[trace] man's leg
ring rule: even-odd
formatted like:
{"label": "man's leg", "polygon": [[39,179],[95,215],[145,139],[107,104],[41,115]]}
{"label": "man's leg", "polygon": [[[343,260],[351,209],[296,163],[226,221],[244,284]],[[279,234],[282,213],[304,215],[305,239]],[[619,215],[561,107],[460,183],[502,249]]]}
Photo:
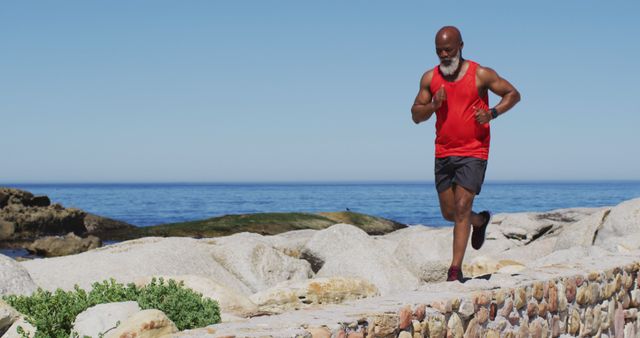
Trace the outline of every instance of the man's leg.
{"label": "man's leg", "polygon": [[454,196],[453,187],[449,187],[449,188],[438,194],[440,207],[443,218],[448,221],[453,222],[455,221],[455,201]]}
{"label": "man's leg", "polygon": [[481,226],[483,222],[482,216],[472,212],[473,201],[475,196],[475,193],[459,185],[455,185],[453,191],[455,207],[454,221],[455,221],[454,229],[453,250],[453,254],[451,266],[461,267],[468,242],[472,223],[475,226]]}

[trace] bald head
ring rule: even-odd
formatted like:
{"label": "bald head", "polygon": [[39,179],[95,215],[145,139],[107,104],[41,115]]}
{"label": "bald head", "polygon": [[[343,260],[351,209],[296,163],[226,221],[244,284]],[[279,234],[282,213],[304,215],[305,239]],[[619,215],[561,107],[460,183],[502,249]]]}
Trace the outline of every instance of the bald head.
{"label": "bald head", "polygon": [[437,32],[435,40],[436,40],[436,46],[439,42],[442,43],[452,42],[460,45],[462,43],[462,39],[460,31],[456,27],[452,26],[444,26]]}

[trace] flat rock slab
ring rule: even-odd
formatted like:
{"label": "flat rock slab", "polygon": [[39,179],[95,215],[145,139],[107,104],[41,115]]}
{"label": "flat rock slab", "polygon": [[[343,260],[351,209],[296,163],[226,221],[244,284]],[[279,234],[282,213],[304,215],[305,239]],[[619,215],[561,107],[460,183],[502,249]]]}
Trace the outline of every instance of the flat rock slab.
{"label": "flat rock slab", "polygon": [[[624,254],[602,252],[591,255],[583,251],[581,259],[576,264],[575,256],[568,252],[563,252],[568,255],[566,264],[545,265],[543,259],[537,268],[528,268],[514,275],[496,273],[488,279],[471,279],[463,284],[458,282],[444,282],[427,284],[416,289],[384,296],[347,302],[342,304],[323,306],[285,313],[278,315],[257,317],[231,322],[212,325],[205,328],[184,331],[177,333],[172,337],[205,337],[233,335],[239,337],[293,337],[306,334],[306,328],[325,326],[331,329],[337,328],[343,323],[351,323],[389,314],[397,314],[401,308],[409,305],[413,308],[421,304],[431,304],[438,301],[445,302],[452,299],[470,298],[478,291],[515,287],[530,284],[535,281],[574,276],[592,271],[602,271],[637,262],[640,255],[640,250]],[[426,311],[435,311],[435,309],[428,307]]]}

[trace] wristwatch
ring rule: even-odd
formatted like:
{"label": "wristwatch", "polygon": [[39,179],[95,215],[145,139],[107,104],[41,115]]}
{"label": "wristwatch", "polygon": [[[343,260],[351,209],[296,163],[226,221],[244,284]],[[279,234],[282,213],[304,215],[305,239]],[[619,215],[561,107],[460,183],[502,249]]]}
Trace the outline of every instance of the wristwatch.
{"label": "wristwatch", "polygon": [[490,111],[492,118],[493,119],[494,119],[498,117],[498,113],[496,109],[494,108],[492,108],[488,111]]}

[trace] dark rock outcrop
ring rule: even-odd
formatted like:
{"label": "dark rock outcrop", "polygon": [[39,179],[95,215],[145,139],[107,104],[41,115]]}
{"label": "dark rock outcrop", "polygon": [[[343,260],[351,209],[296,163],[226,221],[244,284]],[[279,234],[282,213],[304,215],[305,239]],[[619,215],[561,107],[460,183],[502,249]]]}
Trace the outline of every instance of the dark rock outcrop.
{"label": "dark rock outcrop", "polygon": [[40,256],[49,257],[53,257],[62,256],[80,253],[89,250],[100,247],[102,244],[101,240],[95,236],[89,236],[86,238],[82,238],[71,232],[64,236],[51,236],[41,237],[26,247],[29,252]]}
{"label": "dark rock outcrop", "polygon": [[130,229],[136,227],[127,223],[91,214],[75,208],[65,208],[59,204],[52,204],[48,196],[34,196],[31,192],[10,188],[0,188],[0,240],[33,240],[41,236],[62,235],[72,232],[77,235],[99,234],[118,229]]}

